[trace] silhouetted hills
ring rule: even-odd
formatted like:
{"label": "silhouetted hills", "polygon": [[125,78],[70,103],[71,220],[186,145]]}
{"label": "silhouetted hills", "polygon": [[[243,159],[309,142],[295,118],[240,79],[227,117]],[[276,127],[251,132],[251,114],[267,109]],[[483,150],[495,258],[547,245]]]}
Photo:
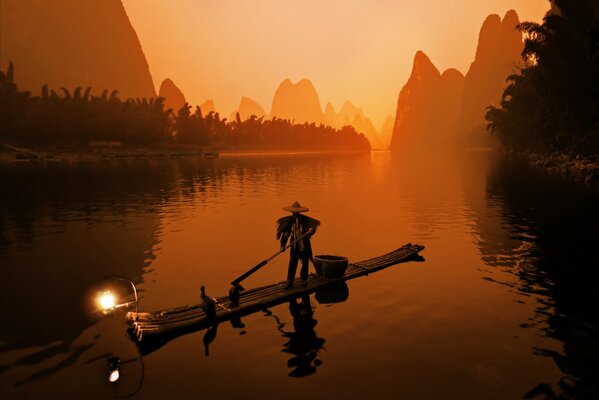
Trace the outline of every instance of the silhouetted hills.
{"label": "silhouetted hills", "polygon": [[270,116],[290,120],[296,123],[302,123],[306,122],[327,125],[339,129],[345,126],[351,126],[367,137],[373,146],[378,148],[387,146],[381,139],[371,120],[365,116],[362,109],[347,101],[343,104],[339,112],[336,112],[332,104],[328,102],[323,113],[318,93],[310,80],[304,78],[295,84],[286,78],[279,86],[274,96]]}
{"label": "silhouetted hills", "polygon": [[216,112],[215,106],[213,100],[207,99],[209,100],[204,101],[199,107],[200,107],[202,113],[205,115],[209,114],[211,112]]}
{"label": "silhouetted hills", "polygon": [[270,117],[276,117],[284,119],[288,119],[296,123],[313,122],[318,124],[322,123],[326,123],[326,119],[322,111],[319,96],[312,82],[307,79],[303,79],[295,84],[286,78],[279,86],[276,91],[273,98]]}
{"label": "silhouetted hills", "polygon": [[340,125],[351,125],[356,117],[357,116],[364,118],[363,112],[361,108],[359,108],[349,101],[345,101],[341,108],[337,114],[336,119],[333,123]]}
{"label": "silhouetted hills", "polygon": [[411,75],[399,94],[398,103],[391,144],[391,149],[395,150],[405,146],[435,146],[461,142],[476,145],[490,143],[490,139],[484,128],[484,115],[487,107],[500,101],[502,92],[506,85],[506,78],[511,74],[516,72],[522,49],[522,41],[521,34],[516,28],[519,22],[516,12],[510,9],[502,20],[498,15],[489,15],[481,27],[475,59],[465,77],[457,70],[450,68],[441,74],[426,55],[422,51],[418,51],[415,56]]}
{"label": "silhouetted hills", "polygon": [[164,105],[165,109],[170,109],[176,114],[183,107],[186,102],[185,96],[182,92],[174,83],[171,79],[167,78],[162,83],[159,90],[159,97],[165,98]]}
{"label": "silhouetted hills", "polygon": [[514,10],[510,10],[505,15],[502,21],[498,15],[490,15],[484,22],[480,31],[478,45],[475,58],[465,77],[464,86],[464,92],[462,104],[462,114],[460,118],[458,129],[465,133],[485,124],[484,116],[486,108],[490,105],[497,105],[501,99],[501,95],[507,84],[505,79],[516,71],[521,62],[521,54],[523,49],[522,34],[515,28],[519,23],[518,15]]}
{"label": "silhouetted hills", "polygon": [[156,95],[148,65],[140,43],[120,0],[85,1],[77,0],[39,0],[35,1],[13,0],[3,0],[0,4],[0,51],[1,69],[7,68],[8,62],[12,61],[16,66],[20,87],[39,95],[43,85],[48,84],[51,89],[83,87],[91,86],[95,93],[105,89],[118,89],[122,98],[152,97]]}
{"label": "silhouetted hills", "polygon": [[349,125],[354,127],[359,132],[363,133],[369,140],[372,146],[376,148],[386,147],[388,145],[382,142],[379,134],[378,133],[371,120],[365,116],[363,110],[347,100],[342,106],[339,112],[335,112],[334,108],[330,102],[326,104],[325,113],[325,117],[329,125],[338,128]]}
{"label": "silhouetted hills", "polygon": [[406,146],[438,140],[449,135],[457,120],[464,78],[460,72],[454,69],[450,69],[441,74],[426,55],[421,50],[415,54],[411,76],[402,89],[399,96],[391,146],[392,151],[402,146]]}
{"label": "silhouetted hills", "polygon": [[327,102],[324,113],[327,121],[332,124],[336,123],[337,115],[332,104],[329,102]]}
{"label": "silhouetted hills", "polygon": [[237,110],[232,113],[229,119],[232,121],[236,119],[236,114],[239,113],[241,121],[244,121],[248,119],[253,115],[259,118],[265,116],[265,111],[257,102],[250,98],[246,97],[242,97],[239,106]]}
{"label": "silhouetted hills", "polygon": [[393,131],[394,124],[394,120],[392,116],[390,114],[385,120],[383,123],[379,132],[379,135],[383,143],[386,144],[384,147],[388,147],[389,142],[390,143]]}
{"label": "silhouetted hills", "polygon": [[440,76],[439,72],[430,61],[428,57],[422,52],[418,51],[415,55],[411,74],[407,82],[401,90],[399,96],[394,129],[394,133],[391,144],[391,149],[398,148],[400,142],[406,143],[411,142],[418,132],[430,130],[427,125],[431,119],[425,115],[431,111],[436,100],[433,96],[433,89],[438,83]]}
{"label": "silhouetted hills", "polygon": [[464,75],[453,67],[443,72],[441,76],[440,83],[438,114],[441,120],[440,122],[442,131],[440,132],[441,136],[445,139],[452,136],[454,132],[453,128],[456,124],[459,118],[462,105],[465,81]]}
{"label": "silhouetted hills", "polygon": [[384,147],[377,131],[372,122],[369,118],[365,117],[362,112],[355,114],[353,119],[350,125],[354,127],[357,131],[364,134],[370,141],[372,146],[376,148]]}

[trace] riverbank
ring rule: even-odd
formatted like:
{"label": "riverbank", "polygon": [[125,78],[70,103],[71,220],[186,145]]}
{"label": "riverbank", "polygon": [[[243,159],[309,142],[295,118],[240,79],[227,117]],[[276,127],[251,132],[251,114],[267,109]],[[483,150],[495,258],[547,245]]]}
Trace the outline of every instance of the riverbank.
{"label": "riverbank", "polygon": [[157,148],[127,147],[116,146],[96,147],[61,147],[39,148],[20,147],[7,144],[2,144],[0,147],[0,162],[67,162],[90,161],[117,160],[122,159],[126,160],[143,159],[169,158],[194,157],[214,158],[219,156],[219,152],[214,150],[201,150],[196,147],[182,146],[169,146]]}
{"label": "riverbank", "polygon": [[545,171],[552,174],[561,176],[562,178],[582,182],[588,185],[599,185],[599,156],[593,158],[565,153],[550,153],[546,154],[540,153],[518,153],[517,155],[526,159],[532,167]]}
{"label": "riverbank", "polygon": [[91,161],[124,160],[160,159],[177,158],[214,158],[222,156],[268,156],[291,155],[364,153],[364,151],[309,149],[254,149],[250,148],[228,149],[201,149],[195,146],[177,145],[170,145],[153,148],[137,147],[63,147],[41,148],[19,147],[8,144],[0,144],[0,162],[6,163],[37,162],[68,162]]}

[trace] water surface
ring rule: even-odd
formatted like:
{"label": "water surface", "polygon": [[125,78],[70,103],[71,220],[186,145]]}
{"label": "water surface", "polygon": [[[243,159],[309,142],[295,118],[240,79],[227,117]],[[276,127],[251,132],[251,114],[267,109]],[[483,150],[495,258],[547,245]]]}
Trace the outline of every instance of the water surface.
{"label": "water surface", "polygon": [[[598,264],[598,192],[534,172],[517,162],[492,153],[472,151],[449,155],[413,156],[376,152],[366,154],[239,156],[203,159],[0,165],[0,290],[4,313],[0,338],[0,396],[7,399],[58,397],[100,399],[133,395],[143,399],[182,398],[378,398],[544,398],[553,394],[575,398],[596,397],[599,392],[599,311],[593,270]],[[93,312],[92,292],[105,276],[119,274],[130,277],[140,289],[140,309],[152,310],[199,302],[199,287],[204,284],[212,297],[227,293],[230,281],[277,250],[273,223],[295,199],[310,208],[309,215],[323,222],[312,243],[316,253],[346,255],[352,262],[373,257],[410,242],[423,244],[426,262],[401,264],[348,283],[348,300],[322,305],[315,296],[242,318],[243,328],[220,323],[216,332],[201,331],[178,338],[142,359],[127,335],[122,312],[105,317]],[[245,282],[246,288],[281,281],[286,275],[287,255],[281,255]],[[107,359],[114,355],[123,360],[121,380],[115,385],[107,383]]]}

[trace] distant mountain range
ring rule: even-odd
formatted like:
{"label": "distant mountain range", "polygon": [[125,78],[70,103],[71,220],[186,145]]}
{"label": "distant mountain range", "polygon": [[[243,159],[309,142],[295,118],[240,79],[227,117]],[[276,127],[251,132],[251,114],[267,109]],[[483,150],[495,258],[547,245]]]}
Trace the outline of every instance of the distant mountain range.
{"label": "distant mountain range", "polygon": [[286,78],[279,86],[274,95],[271,108],[270,117],[275,117],[292,120],[297,123],[314,122],[318,124],[327,122],[321,107],[319,96],[314,86],[311,81],[307,79],[303,79],[295,84]]}
{"label": "distant mountain range", "polygon": [[171,79],[167,78],[162,83],[160,87],[158,96],[165,99],[164,105],[166,110],[170,108],[176,116],[178,112],[186,103],[186,99],[183,93],[175,84]]}
{"label": "distant mountain range", "polygon": [[[288,78],[281,82],[274,94],[270,113],[266,113],[263,107],[254,100],[248,97],[242,97],[238,108],[228,116],[228,120],[234,121],[238,112],[242,121],[248,119],[252,116],[261,117],[286,119],[299,124],[307,122],[327,125],[337,128],[341,128],[346,125],[350,125],[367,137],[374,148],[384,148],[388,146],[390,140],[393,123],[392,117],[388,117],[381,131],[386,134],[379,134],[370,119],[365,116],[363,110],[347,100],[337,113],[331,103],[327,103],[324,113],[321,107],[320,98],[316,89],[310,80],[304,79],[294,84]],[[160,96],[167,98],[165,104],[176,112],[184,103],[184,96],[169,78],[161,84]],[[207,114],[212,111],[216,111],[212,100],[208,100],[200,106],[203,114]]]}
{"label": "distant mountain range", "polygon": [[156,93],[150,73],[148,64],[135,31],[120,0],[85,1],[79,0],[38,0],[34,1],[2,0],[0,4],[0,58],[3,71],[12,60],[15,67],[16,80],[20,89],[26,89],[39,96],[43,84],[48,84],[51,89],[65,87],[71,91],[77,86],[92,87],[92,93],[98,93],[105,89],[119,89],[120,98],[155,97]]}
{"label": "distant mountain range", "polygon": [[205,101],[199,106],[201,110],[203,115],[206,115],[210,113],[211,112],[216,112],[216,109],[213,100],[208,99],[208,100]]}
{"label": "distant mountain range", "polygon": [[[356,106],[348,100],[342,106],[339,112],[335,112],[333,105],[329,101],[325,108],[325,116],[329,125],[338,128],[348,125],[352,126],[359,132],[363,133],[369,140],[374,148],[382,148],[388,146],[388,142],[377,130],[370,119],[366,117],[362,109]],[[390,139],[390,134],[386,137]]]}
{"label": "distant mountain range", "polygon": [[236,111],[232,113],[229,119],[232,120],[236,120],[236,114],[239,113],[240,119],[243,121],[255,116],[258,118],[264,117],[266,113],[264,109],[254,100],[250,98],[246,97],[242,97],[240,101],[240,105]]}
{"label": "distant mountain range", "polygon": [[312,82],[305,78],[295,84],[286,78],[278,87],[273,98],[270,116],[291,120],[297,123],[312,122],[331,126],[336,128],[340,128],[346,125],[351,125],[359,132],[364,134],[375,148],[385,147],[384,139],[379,134],[369,118],[365,116],[362,109],[347,101],[343,104],[339,112],[335,112],[331,102],[327,103],[324,113],[322,110],[319,95]]}
{"label": "distant mountain range", "polygon": [[509,75],[516,72],[521,60],[520,56],[523,48],[522,36],[517,27],[519,20],[517,13],[513,10],[509,10],[502,19],[496,14],[488,16],[481,27],[475,58],[465,76],[455,69],[448,69],[441,74],[422,50],[415,54],[411,76],[401,90],[399,95],[391,145],[392,150],[414,146],[441,146],[451,143],[478,145],[490,143],[489,135],[485,131],[484,113],[488,106],[498,104],[506,84],[506,80]]}
{"label": "distant mountain range", "polygon": [[[432,145],[484,137],[484,115],[486,107],[498,103],[508,75],[516,71],[523,45],[521,34],[516,28],[519,20],[515,10],[509,10],[502,20],[497,14],[488,16],[481,28],[475,57],[465,77],[456,69],[449,69],[441,73],[422,50],[416,53],[410,78],[400,92],[394,121],[390,116],[378,131],[361,109],[347,100],[337,112],[331,103],[327,103],[323,111],[318,93],[313,83],[305,78],[294,84],[290,79],[283,80],[275,91],[269,114],[255,101],[247,97],[241,98],[239,108],[228,117],[232,121],[238,112],[242,121],[252,116],[287,119],[296,123],[312,122],[340,128],[349,124],[367,137],[375,149],[385,147],[390,143],[393,150],[419,142]],[[106,89],[118,89],[121,98],[155,97],[156,93],[145,56],[135,31],[120,0],[85,1],[79,0],[38,0],[34,1],[2,0],[0,7],[0,54],[1,68],[5,69],[10,60],[15,64],[16,80],[21,88],[39,94],[43,85],[48,84],[51,89],[83,87],[91,86],[94,94]],[[186,102],[184,94],[171,79],[164,79],[158,94],[166,99],[165,105],[176,113]],[[200,105],[203,115],[215,110],[212,100],[208,100]]]}

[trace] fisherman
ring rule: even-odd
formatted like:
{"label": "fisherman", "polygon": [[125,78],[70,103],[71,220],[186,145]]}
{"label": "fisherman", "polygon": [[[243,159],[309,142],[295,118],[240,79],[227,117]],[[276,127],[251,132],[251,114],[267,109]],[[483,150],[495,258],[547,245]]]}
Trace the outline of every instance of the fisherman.
{"label": "fisherman", "polygon": [[[287,279],[286,289],[292,287],[295,277],[299,260],[303,263],[300,272],[300,277],[304,282],[308,279],[309,262],[312,258],[312,251],[310,238],[315,232],[321,221],[305,216],[301,213],[309,211],[308,207],[303,207],[296,201],[295,203],[282,209],[293,214],[280,218],[277,222],[277,238],[280,242],[281,250],[285,249],[288,239],[292,244],[290,251],[290,256]],[[308,234],[300,240],[294,243],[295,239],[296,240],[304,234]]]}

